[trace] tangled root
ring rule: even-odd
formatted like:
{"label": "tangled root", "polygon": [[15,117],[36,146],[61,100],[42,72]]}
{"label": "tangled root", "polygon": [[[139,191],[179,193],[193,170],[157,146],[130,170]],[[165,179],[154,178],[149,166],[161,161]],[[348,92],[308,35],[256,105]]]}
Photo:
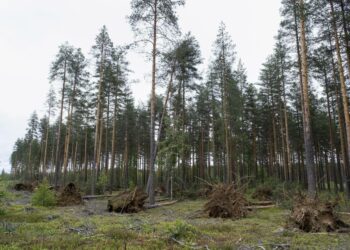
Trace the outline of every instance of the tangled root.
{"label": "tangled root", "polygon": [[108,200],[108,203],[107,208],[109,212],[126,213],[136,213],[144,209],[145,200],[146,200],[148,196],[142,189],[136,188],[132,191],[127,191],[123,193],[118,196]]}
{"label": "tangled root", "polygon": [[304,195],[299,195],[295,200],[295,204],[294,204],[290,218],[290,222],[293,226],[298,228],[303,231],[308,232],[332,232],[337,231],[344,228],[349,228],[349,226],[338,218],[334,211],[334,209],[337,204],[336,202],[323,202],[318,199],[312,199],[308,198]]}
{"label": "tangled root", "polygon": [[79,205],[83,203],[82,197],[78,190],[77,189],[74,183],[69,183],[59,195],[58,200],[58,205],[63,206]]}
{"label": "tangled root", "polygon": [[232,218],[237,219],[245,217],[249,210],[245,207],[249,204],[245,198],[243,193],[235,188],[234,185],[219,184],[219,185],[214,186],[208,202],[204,206],[204,211],[209,213],[209,217],[219,218],[217,217],[224,218]]}

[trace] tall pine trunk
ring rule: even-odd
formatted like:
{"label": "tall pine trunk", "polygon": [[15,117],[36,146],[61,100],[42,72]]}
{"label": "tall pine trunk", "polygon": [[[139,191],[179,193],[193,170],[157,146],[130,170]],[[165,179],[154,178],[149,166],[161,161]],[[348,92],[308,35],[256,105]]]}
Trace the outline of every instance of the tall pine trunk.
{"label": "tall pine trunk", "polygon": [[[330,0],[331,12],[332,24],[333,34],[335,41],[337,59],[339,76],[340,82],[342,99],[344,115],[345,124],[346,138],[347,147],[347,151],[348,161],[350,158],[350,124],[349,107],[347,91],[346,83],[344,74],[343,61],[342,61],[340,45],[335,16],[333,2],[333,0]],[[346,180],[348,177],[348,169],[345,169],[343,173],[346,177]],[[349,190],[347,190],[347,195],[349,199],[350,197]]]}
{"label": "tall pine trunk", "polygon": [[311,130],[310,115],[309,99],[308,90],[308,76],[307,53],[306,35],[305,18],[305,9],[304,0],[300,0],[301,15],[300,18],[300,26],[301,38],[300,42],[301,48],[301,63],[302,81],[301,90],[302,88],[303,112],[303,118],[304,140],[305,150],[306,166],[308,186],[308,194],[309,198],[314,199],[316,196],[316,183],[315,170],[313,150]]}
{"label": "tall pine trunk", "polygon": [[71,136],[72,126],[72,118],[74,106],[74,102],[76,87],[77,81],[76,76],[74,82],[73,86],[73,90],[71,98],[71,100],[69,101],[67,125],[67,129],[65,138],[64,151],[64,160],[63,165],[64,169],[63,182],[63,186],[65,186],[66,182],[67,169],[68,165],[69,148]]}
{"label": "tall pine trunk", "polygon": [[336,193],[338,190],[338,183],[337,177],[334,170],[336,170],[335,158],[334,153],[334,149],[335,149],[333,125],[331,111],[331,107],[329,93],[329,81],[327,76],[327,72],[324,73],[325,81],[326,98],[327,106],[328,119],[329,129],[329,143],[331,148],[330,149],[331,167],[333,171],[333,176],[334,186]]}
{"label": "tall pine trunk", "polygon": [[[341,55],[340,45],[335,16],[333,2],[333,0],[330,0],[331,10],[332,26],[334,39],[335,41],[335,46],[337,57],[338,68],[341,94],[342,98],[345,124],[346,138],[347,151],[348,161],[350,158],[350,125],[349,108],[348,97],[344,73],[343,62]],[[344,169],[342,174],[344,175],[345,180],[347,180],[348,176],[348,169]],[[350,181],[346,181],[345,186],[348,198],[350,198],[350,194],[348,188],[348,182]]]}
{"label": "tall pine trunk", "polygon": [[100,160],[100,149],[99,144],[100,146],[99,140],[101,127],[102,107],[102,97],[103,87],[102,89],[103,81],[103,74],[104,52],[104,48],[102,45],[101,52],[101,59],[100,72],[100,76],[98,92],[97,108],[96,112],[95,125],[95,130],[94,151],[94,158],[92,172],[91,189],[91,193],[95,195],[96,177],[96,169],[99,168]]}
{"label": "tall pine trunk", "polygon": [[116,135],[117,117],[117,94],[115,97],[114,103],[113,119],[112,138],[111,153],[111,157],[110,176],[110,191],[112,194],[112,192],[114,185],[114,170],[116,158]]}
{"label": "tall pine trunk", "polygon": [[341,9],[342,17],[343,30],[344,34],[344,40],[346,52],[347,58],[348,72],[350,76],[350,44],[349,40],[350,40],[348,28],[347,22],[345,14],[344,0],[340,0]]}
{"label": "tall pine trunk", "polygon": [[46,175],[47,163],[47,157],[48,145],[49,133],[50,127],[51,109],[51,105],[49,105],[48,116],[47,124],[45,134],[45,144],[44,148],[43,165],[43,177],[45,180]]}
{"label": "tall pine trunk", "polygon": [[155,176],[155,164],[154,160],[152,156],[154,153],[154,148],[155,140],[154,142],[155,130],[155,112],[156,98],[155,94],[156,82],[156,69],[157,47],[157,33],[158,15],[157,11],[158,7],[158,0],[154,0],[154,4],[153,9],[154,13],[153,28],[153,37],[152,60],[152,79],[151,102],[151,112],[150,117],[151,115],[150,128],[150,154],[149,175],[147,187],[147,192],[149,196],[150,203],[151,205],[155,204],[154,180]]}
{"label": "tall pine trunk", "polygon": [[61,95],[61,100],[60,113],[58,126],[57,139],[56,145],[55,164],[55,186],[58,186],[59,182],[60,172],[61,171],[60,166],[59,156],[60,150],[60,144],[61,130],[63,115],[64,100],[66,83],[67,62],[67,61],[65,58],[64,66],[63,81]]}

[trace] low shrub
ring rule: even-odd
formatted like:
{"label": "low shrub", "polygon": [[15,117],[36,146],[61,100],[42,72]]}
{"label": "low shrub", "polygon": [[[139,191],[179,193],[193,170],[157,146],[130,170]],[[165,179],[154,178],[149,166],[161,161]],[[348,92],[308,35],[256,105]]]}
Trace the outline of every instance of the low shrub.
{"label": "low shrub", "polygon": [[4,216],[5,215],[4,200],[6,196],[6,195],[5,191],[0,190],[0,216]]}
{"label": "low shrub", "polygon": [[167,234],[169,239],[184,240],[182,239],[188,240],[192,239],[196,236],[197,232],[194,226],[191,225],[181,220],[176,220],[176,221],[166,226],[166,232]]}
{"label": "low shrub", "polygon": [[99,194],[104,194],[106,190],[108,182],[108,176],[104,173],[100,175],[97,182],[96,187],[96,193]]}
{"label": "low shrub", "polygon": [[50,188],[47,182],[45,180],[43,183],[39,185],[37,189],[33,195],[32,200],[32,204],[38,206],[51,207],[56,205],[56,199],[55,194]]}

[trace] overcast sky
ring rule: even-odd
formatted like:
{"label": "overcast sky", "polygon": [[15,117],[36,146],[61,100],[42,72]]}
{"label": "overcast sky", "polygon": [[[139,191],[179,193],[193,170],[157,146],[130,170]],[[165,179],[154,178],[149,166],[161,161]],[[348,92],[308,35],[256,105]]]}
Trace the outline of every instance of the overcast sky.
{"label": "overcast sky", "polygon": [[[66,41],[76,47],[80,47],[88,58],[95,37],[101,27],[106,25],[114,44],[126,44],[132,42],[134,37],[126,18],[130,13],[130,0],[0,0],[0,171],[4,168],[9,171],[9,157],[16,139],[24,136],[29,116],[35,110],[41,115],[44,110],[44,104],[49,86],[48,75],[50,64],[58,50],[58,46]],[[236,46],[237,57],[241,58],[247,70],[249,82],[257,82],[260,68],[265,59],[272,51],[280,20],[279,14],[280,0],[186,0],[186,6],[178,10],[180,27],[183,33],[190,31],[199,42],[204,62],[204,68],[211,56],[212,48],[220,21],[224,22]],[[139,81],[133,85],[133,92],[137,102],[145,99],[150,91],[149,75],[150,65],[140,54],[129,54],[130,67],[133,72],[131,78]]]}

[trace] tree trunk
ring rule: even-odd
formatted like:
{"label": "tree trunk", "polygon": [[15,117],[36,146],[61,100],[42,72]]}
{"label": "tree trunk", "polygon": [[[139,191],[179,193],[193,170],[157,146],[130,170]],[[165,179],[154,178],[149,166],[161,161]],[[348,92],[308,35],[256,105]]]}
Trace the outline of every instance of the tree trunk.
{"label": "tree trunk", "polygon": [[230,136],[229,127],[228,100],[228,96],[227,98],[228,91],[226,77],[226,64],[225,55],[226,51],[225,50],[225,46],[223,45],[222,51],[223,69],[221,78],[222,82],[222,88],[223,94],[222,92],[223,110],[224,127],[225,139],[225,151],[226,173],[226,183],[228,184],[232,181],[236,182],[235,181],[236,178],[232,178],[233,176],[237,176],[231,165],[231,160],[230,153],[231,155],[230,146]]}
{"label": "tree trunk", "polygon": [[59,120],[58,129],[56,146],[55,163],[56,166],[55,171],[55,186],[58,186],[59,182],[60,171],[59,153],[60,149],[60,145],[61,129],[63,114],[64,99],[65,93],[66,81],[67,61],[68,60],[65,60],[64,65],[63,83],[62,87],[61,98],[61,103]]}
{"label": "tree trunk", "polygon": [[51,105],[49,105],[48,117],[46,129],[45,140],[44,152],[43,165],[43,176],[44,180],[46,176],[47,162],[47,157],[48,143],[49,135],[50,125],[51,109]]}
{"label": "tree trunk", "polygon": [[29,146],[28,161],[29,176],[29,180],[32,181],[33,181],[33,169],[31,160],[32,156],[32,147],[33,139],[31,139],[30,142]]}
{"label": "tree trunk", "polygon": [[350,40],[347,23],[345,14],[344,1],[342,0],[340,0],[341,9],[342,13],[342,19],[344,35],[344,40],[346,52],[347,58],[348,72],[350,76],[350,47],[349,40]]}
{"label": "tree trunk", "polygon": [[124,144],[124,154],[123,158],[124,166],[124,188],[128,188],[129,186],[129,165],[128,154],[129,156],[128,147],[128,126],[127,117],[126,120],[125,127]]}
{"label": "tree trunk", "polygon": [[104,129],[103,111],[103,107],[101,110],[102,111],[101,114],[100,124],[99,139],[98,149],[97,156],[97,179],[96,177],[97,181],[100,175],[101,167],[102,169],[101,165],[102,159],[101,161],[102,153],[102,145]]}
{"label": "tree trunk", "polygon": [[101,52],[101,56],[100,75],[99,84],[98,95],[97,106],[95,122],[95,130],[94,151],[94,158],[92,170],[91,191],[92,195],[96,194],[95,193],[96,179],[96,168],[99,167],[99,163],[100,157],[99,158],[100,153],[99,146],[99,138],[101,127],[100,129],[101,123],[102,115],[102,97],[103,87],[102,89],[103,81],[103,75],[104,69],[103,71],[104,55],[104,48],[102,45]]}
{"label": "tree trunk", "polygon": [[64,170],[63,181],[63,186],[65,186],[66,182],[67,169],[68,165],[69,146],[71,137],[72,123],[72,117],[74,106],[74,101],[76,89],[77,80],[77,76],[75,75],[74,83],[73,86],[73,90],[71,98],[69,102],[68,109],[67,129],[65,138],[64,153],[64,157],[63,166]]}
{"label": "tree trunk", "polygon": [[282,81],[283,101],[283,109],[284,127],[286,151],[286,169],[288,173],[288,180],[291,181],[292,181],[292,175],[291,156],[290,147],[289,130],[288,117],[287,112],[287,108],[286,89],[285,84],[284,67],[284,63],[282,58],[281,57],[282,77]]}
{"label": "tree trunk", "polygon": [[154,182],[155,174],[155,163],[152,157],[154,149],[155,124],[155,112],[156,98],[155,94],[156,82],[156,69],[157,47],[157,35],[158,13],[157,11],[158,7],[158,0],[154,0],[154,4],[153,9],[154,13],[153,28],[153,37],[152,60],[152,81],[151,102],[151,106],[150,137],[150,156],[149,173],[149,177],[147,187],[147,192],[149,196],[150,206],[155,204]]}
{"label": "tree trunk", "polygon": [[86,126],[85,133],[84,150],[84,180],[86,184],[87,181],[87,177],[88,161],[87,151],[88,135],[88,129]]}
{"label": "tree trunk", "polygon": [[303,112],[304,141],[305,146],[306,166],[308,186],[308,194],[309,198],[314,199],[316,196],[316,190],[315,169],[313,153],[312,138],[311,132],[310,115],[309,101],[308,88],[308,76],[307,53],[306,37],[305,18],[305,11],[304,0],[300,0],[301,14],[300,19],[301,45],[301,63],[302,79],[302,83],[301,90],[302,88]]}
{"label": "tree trunk", "polygon": [[105,141],[105,172],[106,176],[108,174],[109,162],[109,145],[108,141],[109,135],[109,119],[110,107],[109,109],[110,103],[110,92],[108,89],[107,100],[107,105],[106,124]]}
{"label": "tree trunk", "polygon": [[115,97],[114,109],[113,116],[113,123],[112,134],[111,159],[110,178],[110,192],[111,194],[113,189],[114,183],[114,170],[115,164],[116,158],[115,160],[116,154],[116,138],[117,114],[117,94]]}
{"label": "tree trunk", "polygon": [[78,145],[78,141],[75,142],[75,147],[73,161],[73,170],[74,176],[77,172],[76,165],[77,161],[77,157]]}
{"label": "tree trunk", "polygon": [[[337,170],[336,169],[336,167],[334,153],[335,146],[334,141],[333,123],[332,121],[331,108],[329,94],[329,81],[327,76],[327,72],[325,70],[324,74],[325,80],[325,89],[326,93],[327,109],[328,116],[329,132],[329,143],[331,148],[330,149],[331,166],[332,170]],[[334,187],[336,192],[338,191],[337,181],[337,177],[336,174],[333,174]],[[334,171],[332,172],[335,173]]]}
{"label": "tree trunk", "polygon": [[[333,0],[330,0],[331,10],[332,24],[333,32],[334,40],[335,38],[336,51],[338,66],[339,77],[340,81],[341,91],[343,106],[345,125],[346,135],[347,151],[348,161],[350,158],[350,124],[349,109],[348,98],[344,73],[343,62],[342,60],[339,39],[337,29],[337,25],[335,19],[335,15],[334,11]],[[348,169],[344,169],[346,170],[342,173],[345,175],[346,179],[348,178]],[[350,198],[350,194],[348,189],[347,191],[347,195],[349,199]]]}

